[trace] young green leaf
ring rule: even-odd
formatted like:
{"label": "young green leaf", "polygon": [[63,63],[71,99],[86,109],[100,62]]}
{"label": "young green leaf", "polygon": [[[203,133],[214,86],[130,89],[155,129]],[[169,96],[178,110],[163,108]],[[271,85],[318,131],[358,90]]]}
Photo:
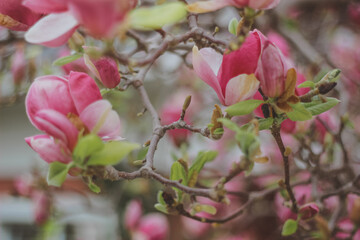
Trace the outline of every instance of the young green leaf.
{"label": "young green leaf", "polygon": [[89,189],[93,192],[95,193],[99,193],[101,192],[101,188],[97,185],[91,181],[88,183],[88,185]]}
{"label": "young green leaf", "polygon": [[187,175],[185,170],[182,164],[177,161],[175,162],[174,162],[171,168],[170,179],[176,181],[180,181],[181,179],[183,185],[187,185]]}
{"label": "young green leaf", "polygon": [[173,2],[171,3],[166,3],[159,5],[151,7],[146,7],[138,8],[134,10],[130,13],[130,26],[135,29],[143,30],[154,29],[158,29],[162,28],[165,24],[173,24],[178,22],[185,18],[187,13],[185,4],[180,2]]}
{"label": "young green leaf", "polygon": [[166,205],[166,204],[163,197],[163,191],[159,191],[157,195],[157,199],[158,203],[163,204],[161,205]]}
{"label": "young green leaf", "polygon": [[56,161],[50,164],[49,165],[49,169],[47,179],[48,184],[53,186],[60,187],[66,179],[67,174],[69,170],[73,165],[72,163],[68,164],[61,163]]}
{"label": "young green leaf", "polygon": [[311,89],[315,88],[315,83],[311,81],[306,81],[297,86],[299,88],[311,88]]}
{"label": "young green leaf", "polygon": [[282,236],[289,236],[293,234],[297,231],[298,226],[298,222],[292,219],[288,219],[284,224],[282,230]]}
{"label": "young green leaf", "polygon": [[78,142],[73,152],[73,157],[74,161],[80,164],[88,157],[89,157],[94,153],[101,150],[103,147],[104,149],[104,144],[101,139],[97,135],[93,134],[89,134],[81,138]]}
{"label": "young green leaf", "polygon": [[194,215],[200,212],[204,212],[208,213],[212,215],[215,215],[217,211],[217,210],[214,206],[210,205],[202,204],[195,203],[192,208],[191,211],[191,215]]}
{"label": "young green leaf", "polygon": [[139,150],[138,154],[136,159],[139,160],[144,160],[148,151],[149,147],[147,146],[148,147],[144,147]]}
{"label": "young green leaf", "polygon": [[228,27],[228,31],[232,34],[236,36],[237,36],[237,28],[239,21],[234,17],[229,23]]}
{"label": "young green leaf", "polygon": [[167,207],[159,203],[156,203],[154,206],[157,210],[166,214],[168,214]]}
{"label": "young green leaf", "polygon": [[327,99],[326,97],[326,102],[318,101],[316,101],[316,103],[306,108],[313,116],[318,115],[329,110],[335,106],[341,101],[335,98],[328,97]]}
{"label": "young green leaf", "polygon": [[72,62],[82,57],[83,55],[80,53],[75,53],[75,54],[59,58],[53,62],[53,65],[56,66],[62,66]]}
{"label": "young green leaf", "polygon": [[265,102],[262,100],[251,99],[249,100],[245,100],[230,106],[225,110],[229,115],[233,116],[237,116],[246,115],[251,113],[259,106]]}
{"label": "young green leaf", "polygon": [[200,171],[201,171],[205,164],[206,163],[211,161],[215,159],[218,153],[215,151],[208,151],[206,152],[199,152],[199,153],[194,161],[194,162],[190,168],[188,174],[188,186],[192,187],[196,184],[198,175]]}
{"label": "young green leaf", "polygon": [[235,132],[239,131],[240,129],[237,124],[230,120],[231,119],[224,118],[220,118],[216,120],[221,123],[227,128]]}
{"label": "young green leaf", "polygon": [[293,110],[287,113],[286,113],[289,119],[293,121],[304,121],[309,120],[312,118],[312,114],[306,109],[302,103],[298,103],[296,104],[290,104]]}
{"label": "young green leaf", "polygon": [[140,148],[140,145],[136,143],[133,143],[125,141],[114,141],[112,142],[104,143],[104,147],[99,151],[96,152],[91,155],[87,163],[87,165],[111,165],[116,164],[129,154],[132,151]]}
{"label": "young green leaf", "polygon": [[274,119],[272,118],[266,118],[264,119],[260,119],[259,122],[259,130],[263,130],[268,129],[272,126]]}

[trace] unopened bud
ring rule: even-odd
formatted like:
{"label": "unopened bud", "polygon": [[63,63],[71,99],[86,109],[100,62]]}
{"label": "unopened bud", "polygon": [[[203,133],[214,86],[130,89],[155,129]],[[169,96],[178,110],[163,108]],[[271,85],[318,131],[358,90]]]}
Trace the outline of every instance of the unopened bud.
{"label": "unopened bud", "polygon": [[292,153],[292,151],[290,147],[286,147],[284,152],[284,156],[287,157]]}
{"label": "unopened bud", "polygon": [[322,94],[326,94],[332,90],[337,84],[336,82],[330,82],[322,84],[317,88],[319,89],[319,93]]}
{"label": "unopened bud", "polygon": [[319,210],[318,206],[314,203],[310,203],[303,205],[299,210],[299,214],[301,219],[303,220],[307,220],[313,218],[319,211]]}
{"label": "unopened bud", "polygon": [[191,102],[192,97],[191,96],[190,94],[189,96],[187,96],[184,102],[183,107],[183,111],[186,111],[189,106]]}

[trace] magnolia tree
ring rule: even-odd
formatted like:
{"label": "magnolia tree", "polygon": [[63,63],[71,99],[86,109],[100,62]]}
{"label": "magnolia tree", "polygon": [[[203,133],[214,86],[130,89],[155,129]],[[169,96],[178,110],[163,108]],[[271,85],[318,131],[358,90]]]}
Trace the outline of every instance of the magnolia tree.
{"label": "magnolia tree", "polygon": [[[131,185],[139,194],[127,194],[128,206],[122,199],[119,213],[128,236],[137,239],[360,239],[360,175],[356,149],[359,139],[357,122],[360,67],[358,30],[360,15],[360,5],[341,1],[313,1],[246,0],[175,1],[99,0],[5,0],[0,5],[0,20],[5,36],[1,44],[14,46],[10,66],[16,88],[14,96],[2,98],[3,104],[19,99],[26,93],[26,113],[33,126],[44,134],[28,137],[24,140],[49,166],[46,186],[39,175],[27,180],[19,179],[16,183],[17,192],[37,202],[37,223],[43,224],[52,219],[53,186],[61,187],[68,175],[82,179],[91,191],[117,199],[124,191],[115,186]],[[60,56],[47,69],[35,60],[39,54]],[[35,45],[42,45],[37,55],[29,54]],[[327,13],[326,20],[319,17],[319,9]],[[159,152],[162,144],[173,152]],[[144,206],[153,213],[141,214]],[[63,74],[44,75],[59,71],[62,66]],[[344,10],[349,12],[345,21],[342,17]],[[172,167],[160,167],[170,161]],[[336,26],[340,19],[345,27]],[[175,61],[176,67],[165,67]],[[61,47],[49,52],[47,48]],[[236,18],[225,18],[230,13]],[[138,179],[154,179],[149,182]]]}

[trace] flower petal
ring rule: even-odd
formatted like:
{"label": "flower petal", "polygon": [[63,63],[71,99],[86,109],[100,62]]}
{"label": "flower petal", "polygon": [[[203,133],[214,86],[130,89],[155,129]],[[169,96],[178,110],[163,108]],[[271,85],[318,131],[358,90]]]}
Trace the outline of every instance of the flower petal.
{"label": "flower petal", "polygon": [[23,5],[35,12],[40,13],[47,14],[57,12],[62,12],[67,10],[67,1],[61,0],[24,0],[23,3]]}
{"label": "flower petal", "polygon": [[[205,13],[215,11],[224,7],[229,6],[235,6],[241,7],[245,6],[245,4],[246,0],[211,0],[209,1],[204,1],[198,2],[188,5],[187,9],[188,9],[189,12],[196,13]],[[240,3],[235,3],[238,2]]]}
{"label": "flower petal", "polygon": [[195,45],[193,51],[193,66],[195,71],[199,77],[211,87],[214,89],[221,103],[224,103],[224,97],[221,91],[217,76],[216,76],[218,72],[221,65],[222,59],[222,55],[218,53],[214,50],[210,48],[204,48],[199,51]]}
{"label": "flower petal", "polygon": [[105,137],[109,139],[115,138],[119,136],[121,125],[119,117],[117,113],[113,110],[111,105],[109,101],[105,100],[100,100],[91,104],[82,111],[80,115],[80,118],[89,129],[91,132],[96,134],[102,137]]}
{"label": "flower petal", "polygon": [[66,143],[70,150],[73,150],[77,142],[78,136],[79,133],[77,129],[70,121],[66,116],[54,110],[50,109],[45,109],[37,112],[35,116],[34,120],[39,128],[41,130],[45,132],[49,135]]}
{"label": "flower petal", "polygon": [[220,84],[223,94],[225,94],[226,85],[231,79],[242,74],[250,74],[255,73],[258,63],[261,51],[260,38],[257,32],[252,31],[248,36],[245,41],[238,50],[234,51],[229,54],[224,55],[223,60],[219,74]]}
{"label": "flower petal", "polygon": [[89,105],[94,102],[102,99],[102,97],[99,89],[95,82],[88,74],[80,72],[70,72],[69,79],[69,86],[71,95],[77,110],[80,113]]}
{"label": "flower petal", "polygon": [[51,137],[47,135],[37,135],[35,136],[25,138],[25,140],[30,147],[39,154],[42,159],[49,163],[56,161],[62,162],[63,163],[67,163],[71,161],[71,152],[61,140],[56,141]]}
{"label": "flower petal", "polygon": [[93,35],[96,37],[105,37],[111,34],[117,21],[118,13],[122,11],[121,7],[118,0],[70,0],[69,3],[69,9],[74,17]]}
{"label": "flower petal", "polygon": [[56,76],[49,75],[36,78],[29,89],[27,95],[25,102],[27,115],[34,126],[38,127],[34,121],[35,114],[40,110],[45,109],[52,109],[63,114],[63,115],[67,115],[69,112],[77,114],[77,112],[70,93],[67,80]]}
{"label": "flower petal", "polygon": [[0,2],[0,25],[15,31],[25,31],[31,26],[39,19],[40,19],[41,15],[33,12],[29,9],[28,8],[23,6],[21,0],[17,0],[5,1],[5,0]]}
{"label": "flower petal", "polygon": [[77,28],[78,24],[77,20],[68,12],[64,12],[62,13],[58,13],[50,14],[40,20],[32,27],[28,31],[25,35],[25,39],[29,42],[35,44],[40,44],[49,47],[57,47],[67,42]]}
{"label": "flower petal", "polygon": [[231,105],[236,103],[247,99],[251,97],[255,94],[259,87],[259,83],[260,83],[256,78],[254,74],[246,75],[248,74],[243,74],[238,76],[231,79],[228,83],[226,87],[225,100],[226,105]]}

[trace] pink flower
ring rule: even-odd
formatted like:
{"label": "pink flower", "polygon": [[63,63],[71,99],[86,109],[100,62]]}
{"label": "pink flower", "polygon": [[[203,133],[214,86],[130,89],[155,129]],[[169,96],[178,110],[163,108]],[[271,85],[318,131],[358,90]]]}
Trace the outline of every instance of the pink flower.
{"label": "pink flower", "polygon": [[85,59],[85,63],[90,70],[102,83],[105,87],[110,88],[114,88],[120,83],[121,79],[117,63],[114,59],[107,57],[101,57],[98,59],[91,59],[86,54]]}
{"label": "pink flower", "polygon": [[20,44],[20,45],[15,46],[17,47],[12,60],[11,71],[11,72],[13,76],[13,80],[15,85],[20,85],[23,80],[24,80],[26,71],[26,63],[24,46]]}
{"label": "pink flower", "polygon": [[46,135],[39,135],[26,138],[26,142],[47,162],[59,161],[66,163],[71,161],[71,152],[77,144],[79,133],[86,134],[90,132],[96,134],[105,139],[117,139],[120,131],[120,120],[116,112],[111,109],[111,105],[107,100],[103,100],[99,90],[94,80],[85,73],[71,72],[69,76],[65,78],[54,76],[45,76],[37,78],[31,86],[29,90],[25,101],[27,114],[32,124],[41,131],[45,131]]}
{"label": "pink flower", "polygon": [[240,49],[223,56],[211,48],[204,48],[199,51],[196,45],[193,49],[193,63],[194,69],[198,76],[211,87],[215,90],[220,101],[224,105],[231,105],[240,101],[245,100],[253,96],[258,89],[259,83],[254,74],[257,66],[261,51],[260,39],[258,31],[254,31],[249,34],[246,40],[242,45]]}
{"label": "pink flower", "polygon": [[314,217],[319,211],[319,210],[318,206],[314,203],[309,203],[300,207],[299,212],[300,215],[302,220],[307,220]]}
{"label": "pink flower", "polygon": [[25,31],[37,21],[43,15],[35,13],[28,8],[22,5],[22,0],[7,0],[0,3],[0,25],[12,30],[17,31]]}
{"label": "pink flower", "polygon": [[261,55],[258,66],[256,72],[256,76],[260,82],[260,86],[264,94],[269,97],[273,98],[281,96],[285,91],[285,83],[287,75],[288,70],[292,68],[289,61],[283,54],[280,49],[260,32],[256,31],[259,36],[261,40]]}
{"label": "pink flower", "polygon": [[136,200],[132,200],[126,207],[125,216],[124,215],[125,221],[125,226],[130,230],[135,230],[137,227],[139,222],[142,215],[142,206],[140,201]]}
{"label": "pink flower", "polygon": [[354,3],[356,2],[349,4],[348,8],[348,12],[349,16],[353,22],[360,25],[360,3]]}
{"label": "pink flower", "polygon": [[50,200],[46,193],[40,191],[36,191],[32,194],[32,198],[34,202],[34,209],[35,213],[34,218],[35,216],[35,222],[38,224],[43,224],[49,219],[50,213]]}
{"label": "pink flower", "polygon": [[14,182],[14,186],[17,193],[22,196],[29,197],[32,192],[32,189],[33,179],[30,174],[30,176],[25,176],[17,177]]}
{"label": "pink flower", "polygon": [[[142,239],[147,240],[165,240],[168,238],[169,226],[168,222],[165,216],[159,213],[150,213],[152,214],[148,214],[141,218],[138,228],[136,232],[138,235],[145,237]],[[133,239],[141,239],[136,237]]]}
{"label": "pink flower", "polygon": [[25,35],[26,40],[31,43],[44,45],[50,47],[55,47],[64,44],[72,35],[78,26],[83,26],[93,37],[112,37],[116,31],[116,27],[123,19],[129,10],[135,7],[137,3],[137,0],[122,1],[114,0],[71,0],[65,1],[51,0],[51,2],[44,0],[28,0],[23,3],[28,7],[35,11],[49,14],[36,23]]}
{"label": "pink flower", "polygon": [[166,217],[159,213],[151,213],[141,217],[142,213],[141,202],[134,200],[127,205],[125,213],[125,224],[127,228],[131,231],[132,235],[132,239],[150,240],[163,240],[167,239],[169,231],[169,225]]}
{"label": "pink flower", "polygon": [[238,8],[249,7],[255,9],[268,9],[273,8],[281,1],[279,0],[211,0],[209,1],[200,1],[189,5],[188,8],[189,11],[195,13],[203,13],[215,11],[219,9],[223,8],[227,6],[233,6]]}

